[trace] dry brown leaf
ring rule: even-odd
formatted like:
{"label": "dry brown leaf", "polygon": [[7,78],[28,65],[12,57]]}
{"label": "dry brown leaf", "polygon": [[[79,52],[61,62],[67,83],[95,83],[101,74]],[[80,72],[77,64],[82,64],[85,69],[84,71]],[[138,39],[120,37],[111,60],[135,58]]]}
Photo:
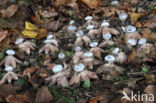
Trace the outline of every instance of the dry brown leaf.
{"label": "dry brown leaf", "polygon": [[39,67],[34,67],[30,68],[26,68],[23,72],[24,77],[25,75],[30,74],[30,75],[34,73],[38,68],[39,70]]}
{"label": "dry brown leaf", "polygon": [[156,28],[156,17],[152,18],[150,18],[144,25],[144,26],[152,29],[152,28]]}
{"label": "dry brown leaf", "polygon": [[98,7],[100,3],[100,0],[81,0],[82,2],[92,9]]}
{"label": "dry brown leaf", "polygon": [[127,57],[125,53],[123,52],[121,52],[117,54],[116,61],[117,62],[121,64],[123,64],[127,59]]}
{"label": "dry brown leaf", "polygon": [[132,5],[136,5],[138,2],[138,0],[132,0],[131,3]]}
{"label": "dry brown leaf", "polygon": [[82,59],[86,57],[84,57],[84,52],[80,51],[79,51],[75,52],[75,53],[72,58],[73,62],[73,63],[77,64],[81,58]]}
{"label": "dry brown leaf", "polygon": [[151,22],[153,23],[146,23],[146,25],[147,27],[152,29],[155,28],[156,28],[156,22]]}
{"label": "dry brown leaf", "polygon": [[53,98],[53,97],[48,89],[48,87],[42,87],[42,89],[37,92],[37,94],[36,98],[35,103],[49,103]]}
{"label": "dry brown leaf", "polygon": [[118,75],[123,73],[124,69],[123,68],[112,63],[107,63],[103,65],[99,67],[98,67],[96,72],[99,73],[105,72],[105,75],[104,73],[102,79],[107,80],[111,80],[112,78],[116,78]]}
{"label": "dry brown leaf", "polygon": [[42,17],[49,18],[57,16],[59,14],[57,12],[50,10],[48,11],[46,10],[41,13]]}
{"label": "dry brown leaf", "polygon": [[144,77],[146,78],[146,82],[147,84],[151,84],[155,82],[155,75],[153,74],[145,74]]}
{"label": "dry brown leaf", "polygon": [[136,56],[136,51],[134,49],[132,52],[128,57],[128,62],[131,62],[134,56],[135,54]]}
{"label": "dry brown leaf", "polygon": [[55,6],[57,7],[62,5],[66,5],[65,6],[76,1],[77,0],[56,0],[54,3]]}
{"label": "dry brown leaf", "polygon": [[11,85],[3,85],[1,86],[0,87],[0,96],[5,97],[6,97],[11,94],[15,94],[17,90],[20,90],[22,88],[20,87],[15,86],[17,87],[14,86],[14,87]]}
{"label": "dry brown leaf", "polygon": [[8,34],[8,31],[6,30],[2,31],[0,31],[0,42],[1,42],[5,39]]}
{"label": "dry brown leaf", "polygon": [[142,24],[139,22],[138,21],[135,25],[135,27],[140,28],[142,27]]}
{"label": "dry brown leaf", "polygon": [[132,12],[131,14],[130,12],[131,21],[134,25],[141,16],[141,14]]}
{"label": "dry brown leaf", "polygon": [[39,34],[37,35],[37,39],[40,39],[45,37],[49,34],[47,34],[47,29],[39,29]]}
{"label": "dry brown leaf", "polygon": [[13,5],[15,4],[11,5],[6,9],[7,10],[3,9],[0,11],[2,15],[3,18],[10,18],[15,14],[18,9],[18,5]]}
{"label": "dry brown leaf", "polygon": [[153,94],[153,96],[156,92],[156,89],[154,85],[148,85],[144,90],[145,93],[148,94]]}
{"label": "dry brown leaf", "polygon": [[12,95],[9,95],[6,99],[7,102],[12,103],[26,103],[28,101],[28,97],[24,94],[17,94],[16,96]]}
{"label": "dry brown leaf", "polygon": [[45,23],[41,25],[41,27],[46,29],[50,31],[57,31],[60,25],[59,21],[53,21],[51,22]]}
{"label": "dry brown leaf", "polygon": [[5,5],[6,4],[8,0],[2,0],[1,2],[0,0],[0,5]]}
{"label": "dry brown leaf", "polygon": [[156,40],[156,33],[151,32],[151,30],[149,29],[145,29],[140,32],[142,33],[144,38],[154,40]]}

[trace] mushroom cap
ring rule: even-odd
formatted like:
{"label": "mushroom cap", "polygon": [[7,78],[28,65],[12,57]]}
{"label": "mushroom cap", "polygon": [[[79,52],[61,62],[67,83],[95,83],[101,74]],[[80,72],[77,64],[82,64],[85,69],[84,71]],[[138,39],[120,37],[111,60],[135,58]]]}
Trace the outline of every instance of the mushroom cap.
{"label": "mushroom cap", "polygon": [[113,53],[114,54],[118,54],[120,50],[119,48],[114,48]]}
{"label": "mushroom cap", "polygon": [[112,35],[108,33],[106,34],[104,34],[103,37],[106,41],[107,40],[111,39]]}
{"label": "mushroom cap", "polygon": [[115,0],[111,2],[111,5],[116,5],[120,2],[116,0]]}
{"label": "mushroom cap", "polygon": [[128,42],[130,45],[135,46],[137,43],[138,42],[134,39],[129,39]]}
{"label": "mushroom cap", "polygon": [[85,19],[86,21],[91,20],[94,18],[91,16],[86,16]]}
{"label": "mushroom cap", "polygon": [[106,57],[105,55],[105,60],[108,62],[114,62],[115,61],[115,57],[112,55],[107,55]]}
{"label": "mushroom cap", "polygon": [[56,64],[58,65],[53,66],[52,71],[55,73],[61,72],[63,70],[63,66],[60,64]]}
{"label": "mushroom cap", "polygon": [[145,44],[147,41],[145,38],[141,38],[138,42],[139,45]]}
{"label": "mushroom cap", "polygon": [[47,37],[47,39],[53,39],[54,37],[54,35],[53,34],[49,34]]}
{"label": "mushroom cap", "polygon": [[94,28],[94,25],[89,25],[85,28],[88,30],[90,30]]}
{"label": "mushroom cap", "polygon": [[126,31],[126,27],[122,26],[121,28],[125,33]]}
{"label": "mushroom cap", "polygon": [[78,37],[82,36],[83,34],[84,36],[84,32],[82,30],[78,30],[75,35]]}
{"label": "mushroom cap", "polygon": [[91,42],[90,45],[90,47],[97,47],[98,46],[98,42]]}
{"label": "mushroom cap", "polygon": [[101,25],[101,27],[109,27],[110,26],[109,22],[105,21],[103,21]]}
{"label": "mushroom cap", "polygon": [[78,28],[75,26],[70,25],[69,27],[68,25],[68,31],[74,31]]}
{"label": "mushroom cap", "polygon": [[126,31],[129,32],[135,32],[136,31],[136,27],[135,27],[131,25],[130,25],[126,27]]}
{"label": "mushroom cap", "polygon": [[75,51],[81,51],[83,49],[79,46],[76,46],[75,49]]}
{"label": "mushroom cap", "polygon": [[65,54],[63,53],[59,53],[58,56],[59,59],[64,59],[65,58]]}
{"label": "mushroom cap", "polygon": [[13,67],[11,66],[7,66],[6,68],[5,66],[5,71],[7,71],[8,72],[13,70]]}
{"label": "mushroom cap", "polygon": [[85,65],[81,63],[74,65],[74,71],[79,72],[83,71],[85,69]]}
{"label": "mushroom cap", "polygon": [[52,39],[47,39],[43,42],[46,43],[53,43],[55,41]]}
{"label": "mushroom cap", "polygon": [[88,58],[93,56],[93,53],[90,51],[88,51],[84,53],[84,56]]}
{"label": "mushroom cap", "polygon": [[71,20],[69,23],[69,25],[71,25],[75,23],[75,20]]}
{"label": "mushroom cap", "polygon": [[11,49],[10,49],[5,52],[9,55],[15,55],[15,51]]}
{"label": "mushroom cap", "polygon": [[126,20],[128,16],[127,13],[123,13],[125,12],[121,13],[120,12],[119,17],[121,21],[125,21]]}
{"label": "mushroom cap", "polygon": [[17,45],[23,42],[25,40],[22,38],[18,38],[15,42],[16,46]]}

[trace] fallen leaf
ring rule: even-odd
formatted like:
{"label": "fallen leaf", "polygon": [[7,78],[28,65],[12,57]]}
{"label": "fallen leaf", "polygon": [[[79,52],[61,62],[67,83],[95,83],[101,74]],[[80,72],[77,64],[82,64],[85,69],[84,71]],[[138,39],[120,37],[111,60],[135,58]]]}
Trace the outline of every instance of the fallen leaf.
{"label": "fallen leaf", "polygon": [[156,93],[156,89],[154,85],[148,85],[144,90],[145,93],[149,95],[151,94],[155,95]]}
{"label": "fallen leaf", "polygon": [[146,83],[149,84],[156,82],[155,81],[155,75],[153,74],[145,74],[144,76],[146,79]]}
{"label": "fallen leaf", "polygon": [[136,23],[137,21],[141,16],[141,14],[137,13],[133,13],[135,12],[131,13],[130,14],[130,15],[132,23]]}
{"label": "fallen leaf", "polygon": [[57,7],[62,5],[66,6],[76,2],[76,0],[56,0],[54,3],[55,6]]}
{"label": "fallen leaf", "polygon": [[31,23],[26,21],[25,24],[25,29],[28,30],[37,30],[37,29],[34,24]]}
{"label": "fallen leaf", "polygon": [[6,30],[2,31],[0,31],[0,42],[1,42],[5,39],[8,34],[8,31]]}
{"label": "fallen leaf", "polygon": [[37,94],[36,98],[35,103],[49,103],[53,98],[53,97],[48,89],[48,87],[42,87],[42,89],[37,92]]}
{"label": "fallen leaf", "polygon": [[24,30],[23,29],[22,33],[24,36],[28,36],[30,38],[35,38],[37,36],[37,32],[34,31]]}
{"label": "fallen leaf", "polygon": [[27,101],[28,97],[24,94],[19,94],[15,95],[15,96],[11,94],[12,95],[9,95],[6,99],[7,102],[12,103],[26,103],[28,100]]}
{"label": "fallen leaf", "polygon": [[0,86],[0,96],[5,97],[9,96],[8,95],[16,93],[16,91],[21,89],[22,88],[15,86],[17,87],[12,87],[12,85],[4,85]]}
{"label": "fallen leaf", "polygon": [[142,27],[142,24],[139,22],[138,21],[135,25],[135,27],[140,28]]}
{"label": "fallen leaf", "polygon": [[152,18],[149,19],[149,21],[148,19],[144,25],[146,27],[150,28],[151,29],[156,28],[156,17]]}
{"label": "fallen leaf", "polygon": [[51,21],[53,22],[43,23],[41,26],[41,27],[51,31],[57,31],[60,25],[59,21]]}
{"label": "fallen leaf", "polygon": [[8,28],[16,28],[17,26],[17,20],[14,19],[16,18],[4,19],[0,18],[0,27],[1,29]]}
{"label": "fallen leaf", "polygon": [[151,30],[149,29],[145,29],[140,32],[142,33],[144,38],[154,40],[156,40],[156,33],[151,32]]}
{"label": "fallen leaf", "polygon": [[38,67],[33,67],[31,68],[26,68],[23,72],[24,77],[25,76],[29,74],[31,75],[32,74],[38,69],[40,68]]}
{"label": "fallen leaf", "polygon": [[6,9],[7,10],[3,9],[0,11],[2,15],[3,18],[10,18],[15,14],[18,9],[18,5],[13,5],[15,4],[11,5]]}
{"label": "fallen leaf", "polygon": [[97,97],[95,98],[90,100],[89,103],[98,103],[99,97]]}
{"label": "fallen leaf", "polygon": [[37,30],[39,30],[34,26],[36,25],[31,24],[31,23],[26,21],[25,24],[25,30],[22,31],[22,33],[24,36],[28,36],[30,38],[35,38],[38,34]]}
{"label": "fallen leaf", "polygon": [[131,3],[132,5],[136,5],[138,2],[138,0],[132,0]]}
{"label": "fallen leaf", "polygon": [[2,0],[1,2],[0,0],[0,5],[5,5],[7,2],[7,0]]}
{"label": "fallen leaf", "polygon": [[45,29],[39,29],[39,34],[38,32],[37,38],[40,39],[45,37],[49,34],[47,34],[47,30]]}
{"label": "fallen leaf", "polygon": [[82,2],[92,9],[98,7],[100,3],[100,0],[81,0]]}

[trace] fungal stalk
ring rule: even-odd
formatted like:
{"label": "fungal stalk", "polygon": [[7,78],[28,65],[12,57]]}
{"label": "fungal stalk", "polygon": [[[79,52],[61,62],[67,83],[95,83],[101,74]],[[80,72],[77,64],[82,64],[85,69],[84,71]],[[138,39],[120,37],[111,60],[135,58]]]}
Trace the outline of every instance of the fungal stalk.
{"label": "fungal stalk", "polygon": [[93,21],[93,17],[91,16],[86,16],[85,19],[87,21],[84,25],[84,28],[85,26],[87,30],[91,30],[98,27],[98,23],[95,21]]}
{"label": "fungal stalk", "polygon": [[93,37],[100,35],[98,34],[102,34],[104,36],[106,34],[112,34],[116,36],[120,35],[119,34],[119,31],[113,28],[109,28],[110,25],[109,22],[108,23],[105,19],[101,24],[101,28],[97,29],[93,29],[88,32],[88,34],[91,38],[95,38]]}
{"label": "fungal stalk", "polygon": [[89,80],[90,82],[90,79],[98,79],[98,77],[95,72],[90,72],[92,71],[85,70],[85,65],[81,63],[74,65],[74,69],[73,67],[74,71],[74,74],[71,78],[70,82],[68,83],[71,85],[80,83],[81,81],[84,82],[85,80]]}
{"label": "fungal stalk", "polygon": [[89,50],[93,53],[93,55],[101,60],[102,59],[101,54],[104,53],[104,50],[98,47],[96,46],[98,46],[98,42],[92,42],[91,44],[90,42],[90,47],[93,47]]}
{"label": "fungal stalk", "polygon": [[6,51],[6,55],[7,54],[9,55],[5,57],[0,64],[0,65],[4,64],[6,66],[4,67],[13,66],[11,67],[16,68],[16,63],[22,64],[20,63],[23,63],[14,57],[15,53],[15,51],[10,49]]}
{"label": "fungal stalk", "polygon": [[83,63],[85,66],[91,68],[89,69],[93,69],[93,66],[96,65],[100,64],[101,62],[101,61],[94,59],[93,56],[94,56],[92,52],[90,51],[88,51],[84,53],[84,57],[81,61],[80,59],[80,63]]}
{"label": "fungal stalk", "polygon": [[125,41],[128,47],[131,48],[134,46],[136,46],[138,40],[141,39],[141,35],[137,32],[135,27],[130,25],[126,27]]}
{"label": "fungal stalk", "polygon": [[125,53],[124,52],[120,52],[120,49],[119,48],[115,48],[112,52],[115,56],[115,61],[118,63],[123,64],[127,59],[127,57]]}
{"label": "fungal stalk", "polygon": [[82,30],[78,30],[80,31],[76,32],[75,36],[76,34],[77,38],[74,44],[76,45],[74,46],[83,46],[83,42],[84,43],[86,47],[87,46],[90,44],[91,40],[86,34],[85,36]]}
{"label": "fungal stalk", "polygon": [[16,80],[17,82],[18,78],[17,74],[12,71],[13,69],[13,67],[11,66],[7,66],[6,68],[5,66],[5,71],[7,71],[7,72],[2,78],[0,81],[0,85],[4,84],[7,80],[9,84],[13,81],[11,80]]}
{"label": "fungal stalk", "polygon": [[72,19],[69,23],[69,27],[68,25],[67,31],[72,32],[76,32],[74,31],[78,28],[74,25],[75,21],[73,20]]}
{"label": "fungal stalk", "polygon": [[115,57],[112,55],[109,55],[105,56],[105,61],[109,62],[101,66],[97,69],[97,73],[104,73],[103,79],[106,80],[111,80],[113,78],[117,77],[118,75],[123,73],[123,68],[118,66],[113,63],[115,61]]}
{"label": "fungal stalk", "polygon": [[29,55],[30,53],[31,48],[33,51],[35,49],[36,45],[30,41],[28,41],[22,42],[25,40],[23,38],[19,38],[15,41],[15,45],[17,45],[19,49],[25,52]]}
{"label": "fungal stalk", "polygon": [[127,13],[123,13],[125,12],[119,14],[119,19],[122,21],[123,25],[128,16]]}
{"label": "fungal stalk", "polygon": [[103,39],[104,37],[105,41],[99,44],[99,47],[104,47],[108,45],[114,45],[115,43],[115,42],[111,40],[112,36],[112,35],[108,33],[109,34],[103,34]]}
{"label": "fungal stalk", "polygon": [[67,86],[68,86],[68,80],[67,79],[70,75],[71,69],[67,67],[67,66],[64,62],[64,66],[60,65],[62,64],[57,64],[53,66],[52,70],[53,72],[55,74],[45,79],[46,81],[50,81],[50,83],[51,85],[56,83],[60,86],[64,86],[62,87]]}
{"label": "fungal stalk", "polygon": [[58,46],[59,46],[58,42],[54,37],[53,35],[50,35],[46,37],[48,38],[44,41],[45,45],[41,48],[40,47],[39,53],[42,53],[44,50],[46,55],[47,54],[50,52],[55,53],[53,52],[58,52]]}

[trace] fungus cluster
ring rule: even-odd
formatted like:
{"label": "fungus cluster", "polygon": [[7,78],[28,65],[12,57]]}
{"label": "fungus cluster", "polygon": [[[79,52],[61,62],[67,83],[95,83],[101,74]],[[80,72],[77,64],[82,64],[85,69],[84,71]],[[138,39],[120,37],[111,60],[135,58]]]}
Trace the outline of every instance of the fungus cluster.
{"label": "fungus cluster", "polygon": [[[39,54],[43,53],[44,51],[46,55],[48,54],[52,54],[56,52],[58,53],[57,58],[58,56],[59,61],[52,61],[51,72],[51,76],[45,78],[45,81],[50,82],[51,85],[58,84],[56,85],[62,86],[66,86],[71,85],[78,84],[87,80],[90,81],[90,79],[98,79],[98,75],[96,74],[102,73],[105,80],[112,80],[110,79],[115,78],[119,75],[123,73],[124,69],[118,65],[124,64],[127,60],[127,56],[122,48],[115,43],[114,36],[119,36],[119,31],[115,29],[110,27],[111,26],[109,22],[105,20],[99,23],[99,22],[94,21],[92,16],[88,16],[86,17],[85,18],[86,23],[80,27],[82,28],[77,28],[77,27],[74,20],[71,20],[68,25],[66,29],[67,33],[73,33],[76,38],[72,45],[74,49],[75,50],[71,50],[73,54],[71,55],[69,60],[67,62],[65,53],[61,51],[61,47],[59,44],[59,40],[56,39],[55,35],[54,35],[50,33],[46,38],[46,40],[44,40],[44,44],[39,50]],[[134,26],[130,25],[123,27],[123,29],[125,34],[124,39],[125,39],[125,43],[131,51],[132,49],[136,47],[138,48],[136,52],[138,53],[141,58],[152,53],[156,50],[155,49],[153,44],[147,43],[147,39],[142,37]],[[15,53],[15,51],[11,49],[10,49],[6,51],[7,56],[2,61],[0,64],[5,66],[5,71],[7,71],[6,75],[1,79],[0,84],[4,84],[7,80],[10,84],[12,80],[18,80],[18,78],[17,74],[13,72],[14,68],[16,68],[16,64],[19,63],[23,63],[14,57]],[[15,41],[15,44],[18,48],[20,50],[27,53],[29,55],[31,54],[30,51],[35,49],[36,45],[32,42],[28,40],[24,42],[24,38],[20,38]],[[129,15],[123,12],[119,14],[119,19],[123,22],[125,22]],[[114,45],[118,46],[114,48],[109,52],[106,52],[107,47],[113,46]],[[114,5],[118,4],[118,0],[112,1],[112,5]],[[47,63],[51,63],[51,55],[49,55],[50,59]]]}
{"label": "fungus cluster", "polygon": [[59,46],[58,42],[54,36],[53,34],[50,34],[46,37],[48,38],[44,41],[45,45],[41,48],[39,49],[39,53],[42,53],[44,50],[45,54],[46,54],[50,53],[48,52],[55,53],[53,52],[58,52],[58,46]]}

